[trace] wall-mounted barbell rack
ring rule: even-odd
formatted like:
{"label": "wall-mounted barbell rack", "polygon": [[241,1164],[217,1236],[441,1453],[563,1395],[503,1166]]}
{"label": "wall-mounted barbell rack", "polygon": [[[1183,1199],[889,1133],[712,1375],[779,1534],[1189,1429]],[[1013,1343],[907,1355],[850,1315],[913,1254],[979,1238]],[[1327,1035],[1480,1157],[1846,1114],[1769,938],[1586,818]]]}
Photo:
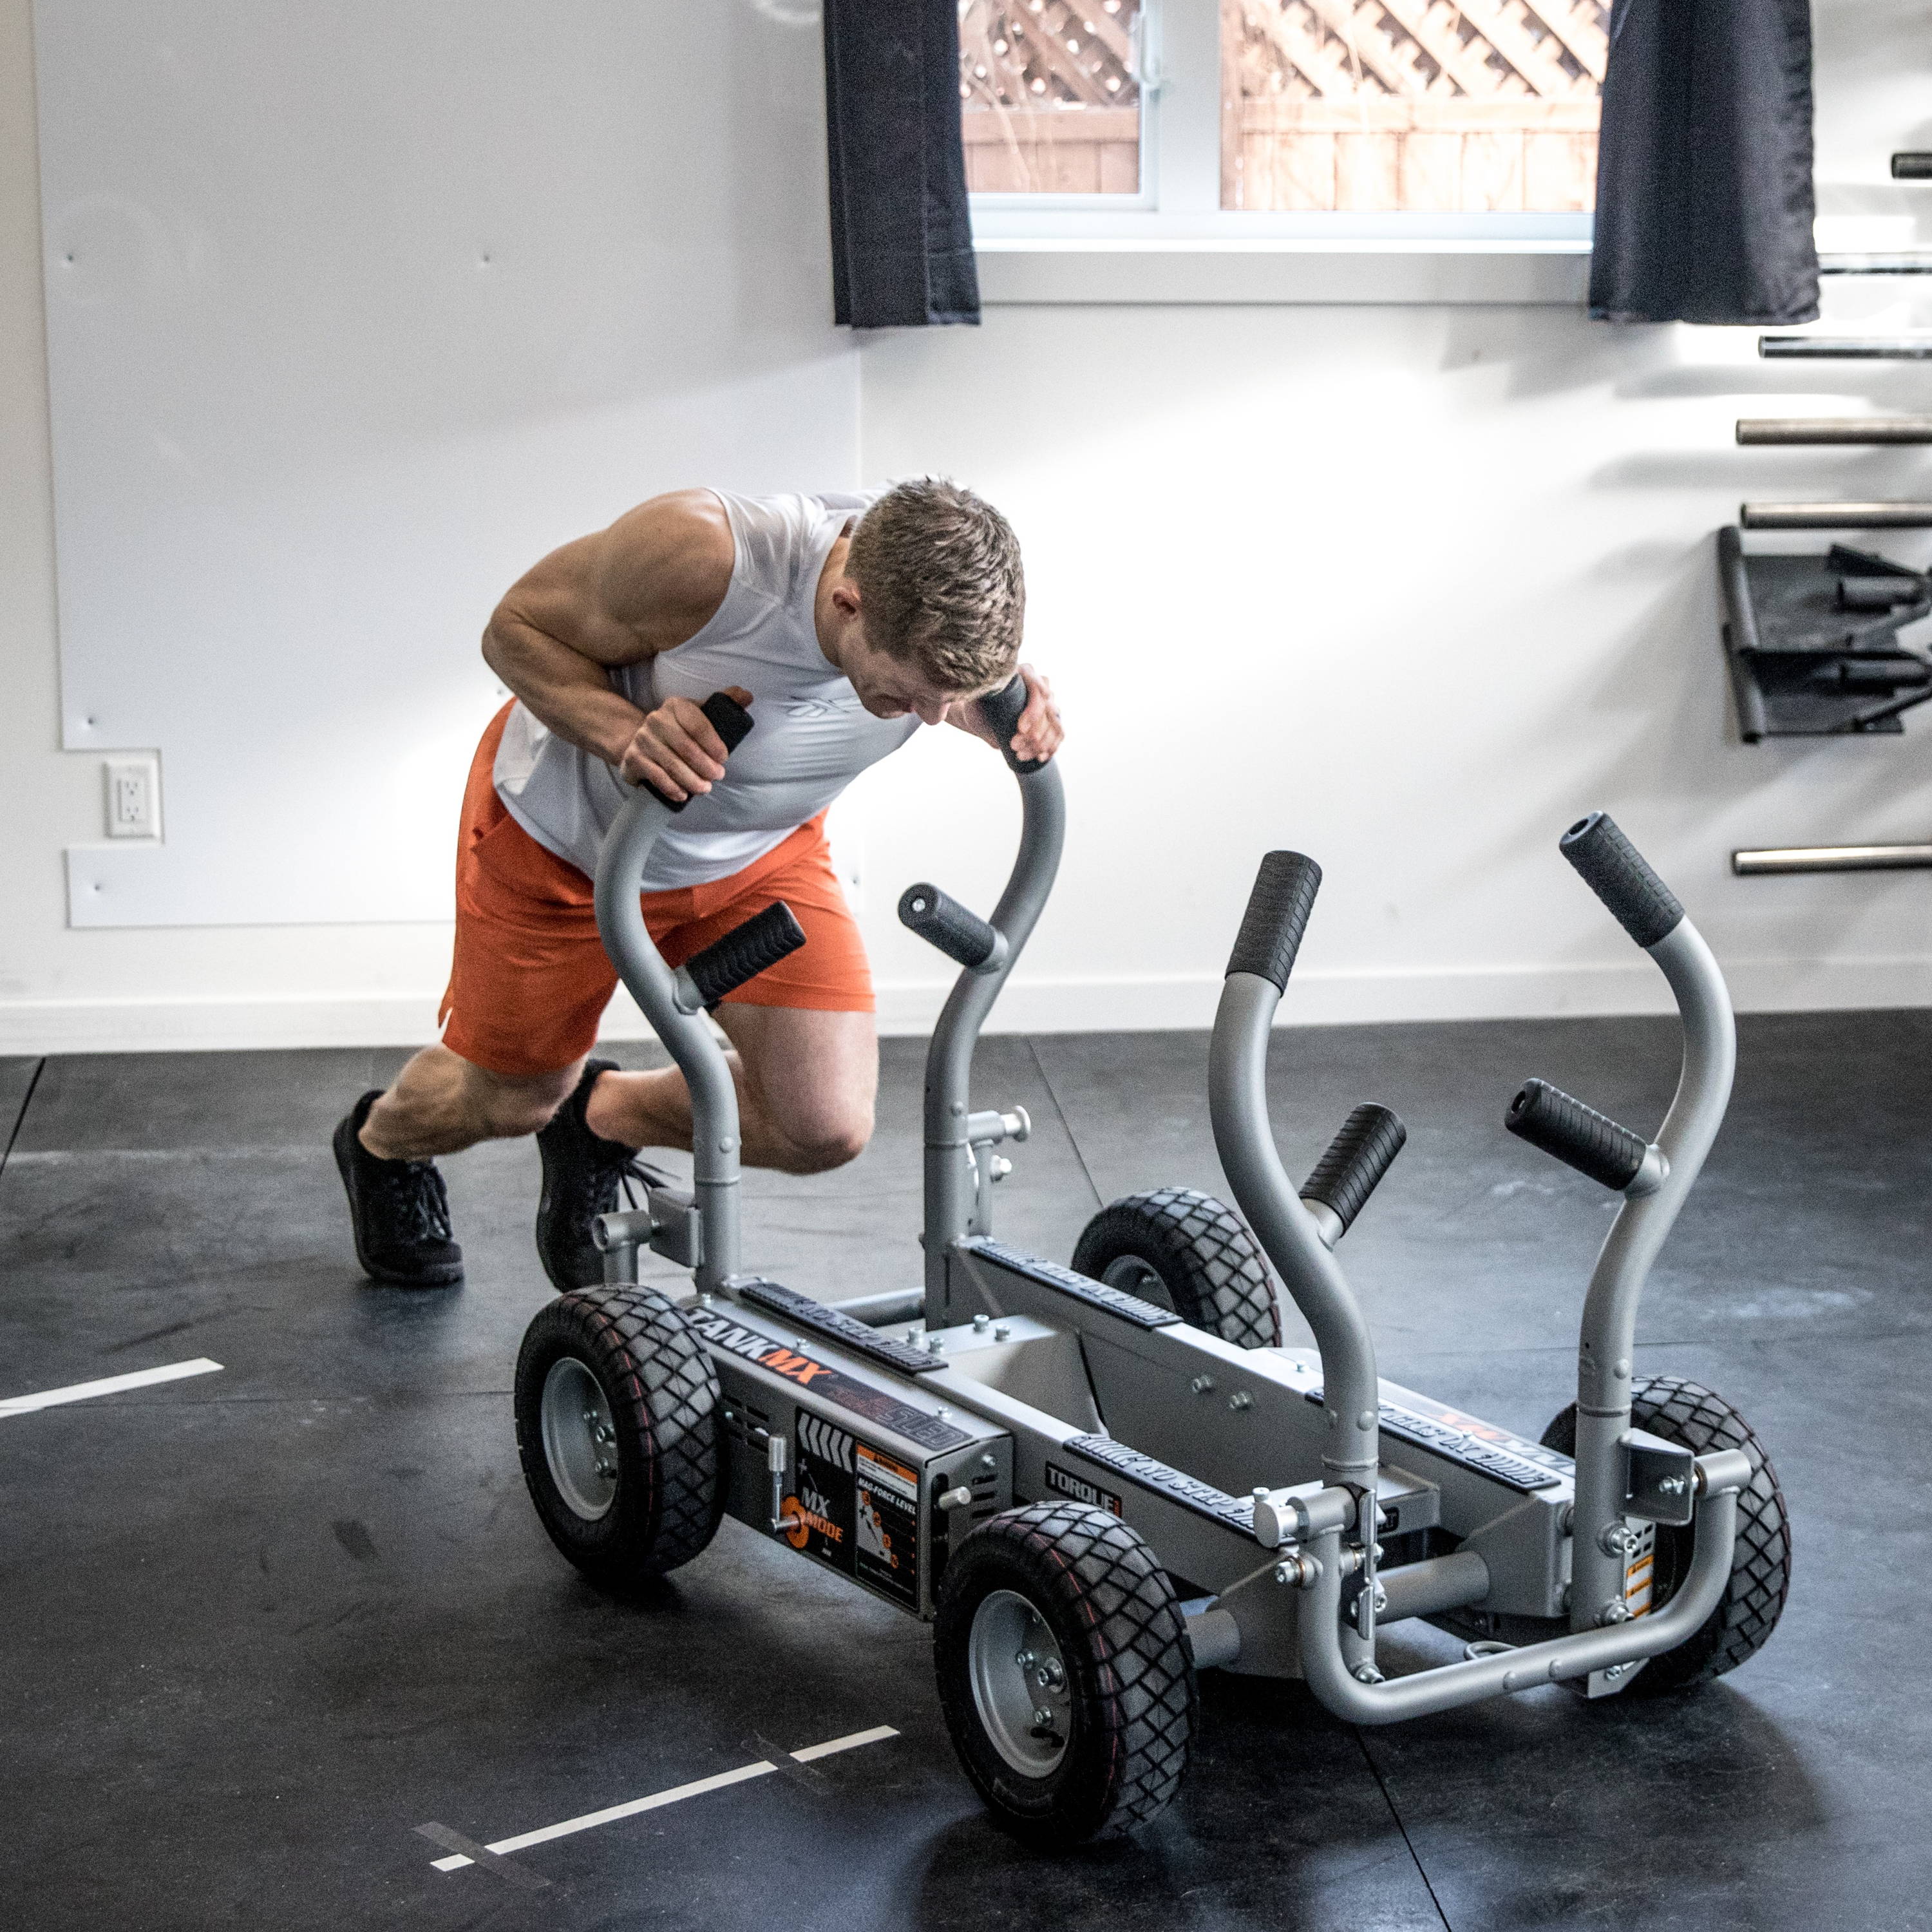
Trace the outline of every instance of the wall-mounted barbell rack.
{"label": "wall-mounted barbell rack", "polygon": [[[1726,611],[1724,640],[1743,738],[1753,744],[1767,736],[1898,734],[1904,710],[1932,698],[1932,656],[1899,642],[1900,628],[1932,613],[1932,576],[1834,542],[1822,556],[1747,556],[1742,532],[1932,528],[1932,501],[1742,503],[1737,525],[1718,532],[1718,571]],[[1772,418],[1738,419],[1735,434],[1740,446],[1871,446],[1932,444],[1932,415],[1867,418]],[[1732,871],[1741,877],[1811,872],[1932,868],[1932,844],[1748,849],[1732,853]],[[1896,337],[1761,334],[1758,353],[1766,360],[1932,361],[1932,332]],[[1822,274],[1897,276],[1932,274],[1932,253],[1826,255],[1819,262]],[[1932,152],[1900,152],[1891,158],[1894,179],[1932,182]]]}

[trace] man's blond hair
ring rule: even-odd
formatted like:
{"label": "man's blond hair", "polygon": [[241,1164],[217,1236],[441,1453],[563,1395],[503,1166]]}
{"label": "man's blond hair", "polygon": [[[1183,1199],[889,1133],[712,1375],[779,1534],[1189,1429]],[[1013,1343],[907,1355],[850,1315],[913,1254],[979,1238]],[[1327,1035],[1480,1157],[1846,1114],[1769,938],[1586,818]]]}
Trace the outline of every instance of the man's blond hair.
{"label": "man's blond hair", "polygon": [[981,690],[1010,676],[1017,663],[1024,618],[1024,585],[1018,542],[1001,513],[970,490],[944,478],[926,477],[897,484],[866,512],[852,539],[845,570],[860,591],[866,639],[876,650],[921,668],[940,688],[964,692]]}

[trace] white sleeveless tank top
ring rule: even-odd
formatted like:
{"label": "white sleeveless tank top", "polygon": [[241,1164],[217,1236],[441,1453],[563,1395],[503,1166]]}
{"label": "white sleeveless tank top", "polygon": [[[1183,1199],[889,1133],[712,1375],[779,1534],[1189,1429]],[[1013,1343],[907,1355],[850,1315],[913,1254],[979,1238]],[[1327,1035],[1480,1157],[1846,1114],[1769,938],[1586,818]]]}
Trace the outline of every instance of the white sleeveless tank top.
{"label": "white sleeveless tank top", "polygon": [[[699,701],[728,685],[750,690],[754,729],[729,760],[726,778],[674,818],[655,844],[642,880],[644,890],[664,890],[716,882],[747,867],[832,802],[857,774],[905,743],[919,727],[916,717],[878,719],[865,711],[849,682],[823,656],[814,622],[816,590],[827,556],[850,518],[870,505],[872,496],[824,495],[745,497],[718,490],[735,539],[734,574],[722,604],[702,629],[686,643],[642,662],[610,670],[611,686],[644,712],[678,694]],[[594,878],[600,841],[632,790],[607,763],[550,732],[518,701],[508,718],[492,774],[499,796],[512,818],[544,848]]]}

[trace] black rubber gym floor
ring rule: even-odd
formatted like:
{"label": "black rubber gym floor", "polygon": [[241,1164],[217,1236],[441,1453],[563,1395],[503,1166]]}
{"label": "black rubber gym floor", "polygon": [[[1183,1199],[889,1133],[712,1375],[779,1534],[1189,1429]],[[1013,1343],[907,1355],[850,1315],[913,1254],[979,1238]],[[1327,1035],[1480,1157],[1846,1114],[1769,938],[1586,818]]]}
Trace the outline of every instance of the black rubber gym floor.
{"label": "black rubber gym floor", "polygon": [[[530,1244],[537,1164],[529,1143],[482,1149],[445,1164],[470,1274],[462,1288],[416,1294],[369,1286],[355,1270],[327,1136],[336,1118],[403,1056],[362,1052],[85,1057],[1,1064],[0,1427],[0,1918],[20,1928],[1888,1928],[1932,1927],[1928,1451],[1932,1012],[1747,1018],[1732,1119],[1652,1284],[1640,1366],[1703,1380],[1741,1406],[1774,1456],[1793,1514],[1796,1578],[1784,1622],[1759,1658],[1688,1698],[1585,1705],[1558,1688],[1376,1733],[1338,1725],[1296,1687],[1208,1675],[1199,1754],[1182,1801],[1136,1842],[1052,1858],[1020,1850],[988,1823],[954,1762],[935,1707],[926,1630],[734,1524],[646,1604],[602,1601],[552,1552],[524,1496],[507,1395],[520,1330],[548,1292]],[[1384,1373],[1534,1436],[1571,1393],[1575,1322],[1607,1197],[1502,1132],[1502,1109],[1522,1076],[1540,1074],[1640,1127],[1654,1127],[1675,1073],[1671,1023],[1629,1020],[1320,1030],[1277,1035],[1273,1093],[1291,1171],[1304,1172],[1351,1103],[1380,1099],[1407,1119],[1411,1143],[1344,1250],[1376,1327]],[[1028,1107],[1036,1128],[1001,1192],[1001,1234],[1061,1259],[1097,1202],[1168,1181],[1222,1190],[1204,1111],[1203,1036],[994,1038],[981,1048],[976,1100]],[[916,1280],[918,1042],[886,1042],[879,1136],[860,1162],[824,1178],[748,1178],[747,1260],[775,1278],[833,1299]],[[22,1412],[5,1399],[204,1358],[220,1372]],[[437,1860],[626,1806],[626,1815],[447,1870]],[[814,1759],[808,1747],[890,1732]]]}

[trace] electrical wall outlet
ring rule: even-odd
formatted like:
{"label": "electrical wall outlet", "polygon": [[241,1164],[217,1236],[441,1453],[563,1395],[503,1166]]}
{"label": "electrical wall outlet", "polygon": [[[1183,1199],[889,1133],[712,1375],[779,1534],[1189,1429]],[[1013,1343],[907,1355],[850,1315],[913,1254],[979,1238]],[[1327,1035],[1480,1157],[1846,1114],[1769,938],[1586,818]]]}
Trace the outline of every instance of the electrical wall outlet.
{"label": "electrical wall outlet", "polygon": [[159,839],[160,834],[160,808],[158,758],[152,754],[107,760],[104,764],[106,830],[110,838]]}

